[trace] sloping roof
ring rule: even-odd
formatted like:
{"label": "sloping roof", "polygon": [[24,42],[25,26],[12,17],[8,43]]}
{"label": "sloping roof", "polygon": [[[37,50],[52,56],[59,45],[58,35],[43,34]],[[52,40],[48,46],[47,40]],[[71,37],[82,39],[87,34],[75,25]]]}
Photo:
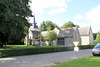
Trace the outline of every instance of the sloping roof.
{"label": "sloping roof", "polygon": [[42,30],[41,35],[46,36],[46,34],[49,32],[47,31],[43,31]]}
{"label": "sloping roof", "polygon": [[[78,29],[76,28],[78,27],[71,27],[67,28],[57,28],[60,32],[59,31],[57,36],[58,38],[67,37],[73,37],[74,30]],[[43,31],[40,33],[44,36],[47,36],[45,35],[49,32],[47,31]]]}
{"label": "sloping roof", "polygon": [[68,28],[61,28],[59,33],[57,37],[59,38],[62,37],[73,37],[74,29],[75,31],[77,27],[72,27]]}
{"label": "sloping roof", "polygon": [[88,35],[89,35],[91,27],[92,26],[87,26],[89,27],[80,27],[79,31],[81,36]]}

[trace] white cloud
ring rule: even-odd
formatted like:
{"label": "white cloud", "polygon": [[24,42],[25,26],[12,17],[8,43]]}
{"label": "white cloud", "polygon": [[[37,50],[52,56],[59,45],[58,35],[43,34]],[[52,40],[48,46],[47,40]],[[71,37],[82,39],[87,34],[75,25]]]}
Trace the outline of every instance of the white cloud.
{"label": "white cloud", "polygon": [[79,15],[75,16],[75,19],[82,19],[84,17],[82,15]]}
{"label": "white cloud", "polygon": [[[58,18],[53,18],[52,21],[54,23],[58,25],[58,26],[62,26],[63,25],[62,21]],[[60,25],[57,24],[58,22],[59,24]]]}
{"label": "white cloud", "polygon": [[59,21],[59,19],[57,18],[53,18],[53,20],[51,20],[55,23],[58,23]]}
{"label": "white cloud", "polygon": [[98,26],[93,25],[95,24],[88,23],[84,24],[86,23],[79,23],[77,24],[81,27],[84,27],[91,26],[92,30],[93,33],[97,33],[99,31],[100,27]]}
{"label": "white cloud", "polygon": [[48,14],[51,15],[56,15],[54,14],[65,12],[67,10],[64,8],[56,8],[58,9],[53,9],[50,11],[48,11]]}
{"label": "white cloud", "polygon": [[[47,10],[49,8],[49,10],[51,10],[54,9],[55,12],[59,13],[65,11],[65,9],[63,9],[67,7],[67,4],[66,3],[67,0],[31,0],[32,1],[32,3],[29,3],[29,5],[32,6],[30,8],[32,10],[33,14],[35,13],[35,16],[36,16],[36,20],[39,25],[44,20],[43,18],[44,18],[44,13],[45,11],[49,11]],[[33,18],[30,18],[30,23],[32,23],[33,22]],[[56,11],[56,9],[60,10],[60,11]],[[49,18],[48,19],[45,19],[45,20],[48,20]],[[62,10],[60,10],[62,8]],[[53,15],[54,13],[52,13]],[[60,8],[60,9],[57,8]],[[55,8],[55,9],[54,9]],[[47,13],[48,13],[48,12]]]}
{"label": "white cloud", "polygon": [[70,0],[67,0],[68,3]]}
{"label": "white cloud", "polygon": [[30,0],[32,1],[31,5],[30,3],[32,11],[39,14],[43,14],[45,8],[66,8],[67,6],[65,2],[67,1],[65,0]]}
{"label": "white cloud", "polygon": [[94,8],[90,11],[86,13],[86,15],[85,19],[92,21],[94,23],[100,23],[100,6],[98,6]]}
{"label": "white cloud", "polygon": [[90,20],[93,28],[93,32],[98,32],[100,30],[100,26],[97,25],[100,25],[100,5],[94,8],[90,11],[87,12],[86,15],[85,19],[88,20]]}
{"label": "white cloud", "polygon": [[77,24],[81,27],[85,27],[90,26],[92,25],[88,23],[87,24],[83,23],[79,23]]}

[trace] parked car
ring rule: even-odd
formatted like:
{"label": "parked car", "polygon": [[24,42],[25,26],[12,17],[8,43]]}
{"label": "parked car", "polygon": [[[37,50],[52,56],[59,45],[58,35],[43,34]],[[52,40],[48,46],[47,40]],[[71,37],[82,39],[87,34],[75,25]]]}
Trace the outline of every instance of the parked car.
{"label": "parked car", "polygon": [[97,44],[92,50],[92,52],[93,56],[100,55],[100,44]]}

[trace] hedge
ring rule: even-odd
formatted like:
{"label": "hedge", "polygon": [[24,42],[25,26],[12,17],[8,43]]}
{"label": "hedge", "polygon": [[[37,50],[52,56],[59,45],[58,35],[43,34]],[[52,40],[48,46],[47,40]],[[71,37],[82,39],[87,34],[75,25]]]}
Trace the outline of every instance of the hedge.
{"label": "hedge", "polygon": [[[23,48],[17,49],[19,48],[15,49],[5,49],[1,50],[2,52],[2,57],[8,57],[17,56],[28,55],[39,54],[48,53],[55,52],[68,51],[72,51],[74,47],[38,47],[34,48],[27,48],[21,49]],[[83,46],[79,46],[80,50],[85,49],[90,49],[94,47],[94,45],[85,45]]]}
{"label": "hedge", "polygon": [[94,47],[96,45],[83,45],[79,46],[79,48],[80,50],[85,49],[90,49]]}

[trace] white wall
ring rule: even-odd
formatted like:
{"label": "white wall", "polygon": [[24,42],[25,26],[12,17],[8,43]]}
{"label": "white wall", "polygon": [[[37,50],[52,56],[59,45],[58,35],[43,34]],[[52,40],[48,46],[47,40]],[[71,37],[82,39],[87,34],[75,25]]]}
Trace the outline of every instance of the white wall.
{"label": "white wall", "polygon": [[88,45],[89,43],[89,36],[81,36],[81,44],[84,45]]}
{"label": "white wall", "polygon": [[29,39],[32,39],[33,36],[31,31],[29,31]]}

